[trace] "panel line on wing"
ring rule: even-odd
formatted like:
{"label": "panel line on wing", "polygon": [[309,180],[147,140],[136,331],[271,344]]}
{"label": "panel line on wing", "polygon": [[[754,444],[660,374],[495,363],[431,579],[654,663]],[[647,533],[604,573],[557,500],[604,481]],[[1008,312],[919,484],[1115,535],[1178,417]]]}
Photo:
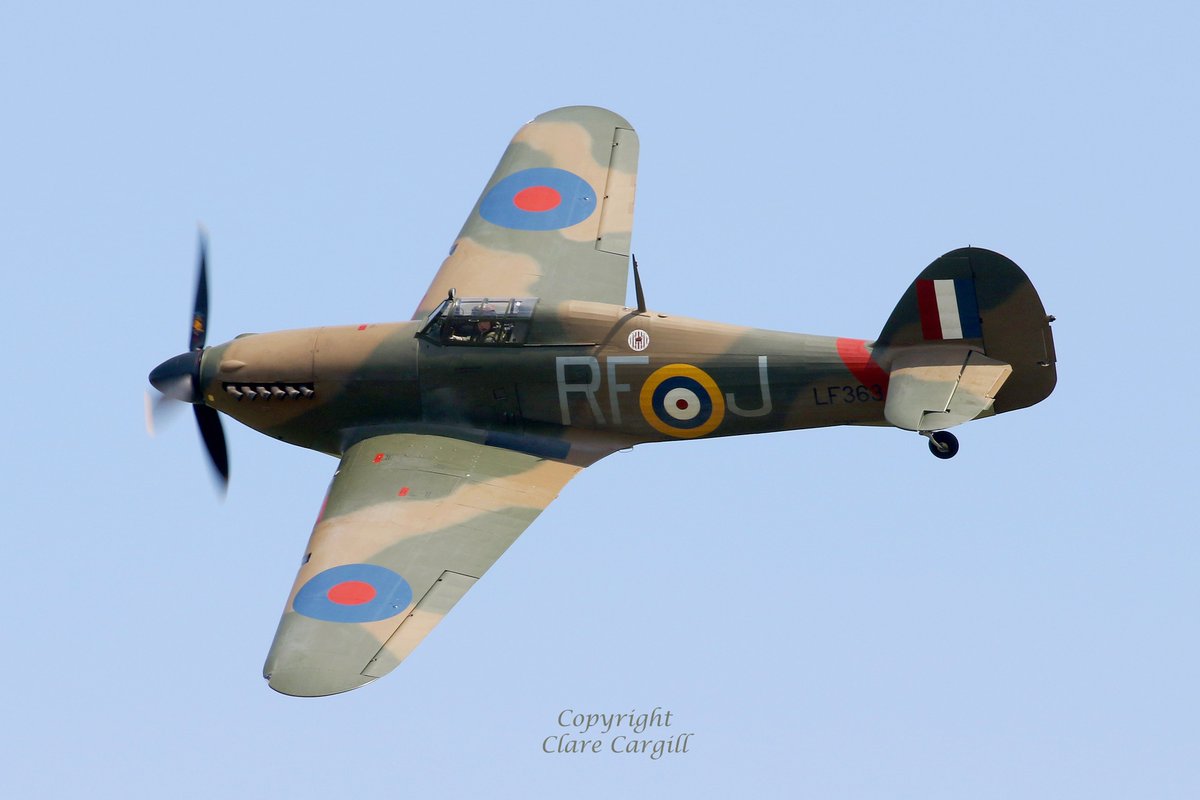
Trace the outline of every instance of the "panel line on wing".
{"label": "panel line on wing", "polygon": [[389,672],[409,655],[412,651],[477,581],[477,577],[447,570],[434,583],[364,668],[362,674],[369,677],[381,677]]}
{"label": "panel line on wing", "polygon": [[638,140],[635,132],[626,128],[616,127],[614,131],[611,154],[605,188],[596,246],[597,250],[623,256],[630,256],[634,208],[638,151]]}

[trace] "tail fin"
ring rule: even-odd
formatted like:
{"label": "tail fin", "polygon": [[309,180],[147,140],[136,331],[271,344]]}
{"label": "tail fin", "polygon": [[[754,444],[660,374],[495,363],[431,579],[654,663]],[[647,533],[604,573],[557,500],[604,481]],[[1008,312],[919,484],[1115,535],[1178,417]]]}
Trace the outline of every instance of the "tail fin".
{"label": "tail fin", "polygon": [[[907,289],[872,348],[879,362],[893,374],[885,414],[894,425],[915,430],[933,430],[970,420],[990,407],[998,413],[1033,405],[1051,394],[1056,382],[1055,356],[1049,318],[1032,283],[1016,264],[1001,254],[981,248],[962,248],[944,255],[927,267]],[[976,397],[972,385],[984,383],[989,394]],[[1011,366],[1010,375],[1001,367]]]}

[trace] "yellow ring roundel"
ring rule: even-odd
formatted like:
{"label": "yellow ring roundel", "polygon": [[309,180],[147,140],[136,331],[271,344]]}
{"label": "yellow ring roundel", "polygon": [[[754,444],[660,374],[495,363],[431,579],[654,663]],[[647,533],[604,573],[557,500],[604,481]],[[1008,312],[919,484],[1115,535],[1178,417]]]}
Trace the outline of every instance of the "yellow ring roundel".
{"label": "yellow ring roundel", "polygon": [[670,364],[653,372],[643,385],[640,394],[640,409],[647,422],[660,433],[679,438],[695,438],[709,434],[719,426],[723,419],[725,411],[724,399],[716,382],[703,370],[687,364]]}

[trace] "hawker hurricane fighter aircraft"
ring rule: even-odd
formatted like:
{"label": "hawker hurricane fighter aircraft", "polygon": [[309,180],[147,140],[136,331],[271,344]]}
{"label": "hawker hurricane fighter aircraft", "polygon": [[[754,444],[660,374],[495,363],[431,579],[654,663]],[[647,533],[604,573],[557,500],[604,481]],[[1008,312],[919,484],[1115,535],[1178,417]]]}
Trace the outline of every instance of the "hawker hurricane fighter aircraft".
{"label": "hawker hurricane fighter aircraft", "polygon": [[638,154],[638,136],[623,118],[601,108],[569,107],[542,114],[517,132],[410,321],[246,335],[206,348],[207,293],[204,242],[189,351],[154,368],[149,381],[166,396],[191,403],[215,468],[227,480],[228,465],[219,412],[288,443],[340,458],[263,669],[272,689],[291,695],[320,696],[354,689],[395,669],[582,467],[635,444],[841,425],[889,425],[923,434],[938,458],[951,458],[959,445],[945,429],[982,416],[1028,407],[1051,394],[1056,378],[1050,319],[1027,276],[1005,256],[979,248],[958,249],[937,259],[911,283],[875,341],[778,332],[687,318],[646,309],[634,262],[638,308],[625,307]]}

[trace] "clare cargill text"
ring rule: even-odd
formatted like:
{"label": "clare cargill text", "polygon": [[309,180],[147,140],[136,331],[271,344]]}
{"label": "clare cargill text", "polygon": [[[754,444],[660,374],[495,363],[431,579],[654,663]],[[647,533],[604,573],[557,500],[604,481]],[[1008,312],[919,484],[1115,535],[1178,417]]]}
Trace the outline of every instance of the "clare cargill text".
{"label": "clare cargill text", "polygon": [[597,713],[566,708],[557,713],[555,732],[543,739],[541,746],[543,752],[549,754],[597,754],[602,753],[640,755],[656,761],[666,756],[687,753],[693,733],[673,729],[673,713],[656,706],[653,710],[641,712],[635,709],[617,713]]}

